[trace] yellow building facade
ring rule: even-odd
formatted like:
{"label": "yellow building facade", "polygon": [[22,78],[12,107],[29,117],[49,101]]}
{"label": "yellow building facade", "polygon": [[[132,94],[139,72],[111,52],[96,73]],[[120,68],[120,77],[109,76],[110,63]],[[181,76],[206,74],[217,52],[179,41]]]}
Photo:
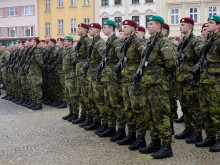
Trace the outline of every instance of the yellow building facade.
{"label": "yellow building facade", "polygon": [[86,23],[88,24],[93,22],[94,20],[94,7],[93,0],[38,0],[38,5],[39,15],[38,19],[39,23],[39,37],[42,41],[42,39],[57,38],[62,38],[65,36],[69,35],[74,37],[74,39],[79,39],[79,36],[77,34],[77,28],[79,23]]}
{"label": "yellow building facade", "polygon": [[208,17],[211,15],[220,15],[220,0],[163,0],[162,10],[163,14],[164,15],[162,15],[166,23],[170,24],[170,37],[176,36],[180,36],[179,24],[179,20],[183,17],[189,17],[193,18],[195,22],[194,29],[194,34],[198,36],[201,34],[201,29],[203,24],[207,22]]}

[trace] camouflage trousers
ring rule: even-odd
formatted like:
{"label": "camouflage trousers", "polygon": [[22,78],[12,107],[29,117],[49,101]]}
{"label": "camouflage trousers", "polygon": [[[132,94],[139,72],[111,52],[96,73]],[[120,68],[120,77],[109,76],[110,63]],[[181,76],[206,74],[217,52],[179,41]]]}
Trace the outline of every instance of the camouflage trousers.
{"label": "camouflage trousers", "polygon": [[32,101],[38,104],[42,104],[42,77],[41,73],[38,73],[30,75],[27,76],[29,81],[30,78],[31,82],[30,80],[31,83],[30,86],[31,84],[30,88],[31,86],[30,90],[31,88],[29,95],[30,93],[30,97]]}
{"label": "camouflage trousers", "polygon": [[124,106],[124,108],[126,116],[127,124],[129,132],[130,133],[137,133],[137,135],[145,135],[146,133],[146,127],[145,121],[142,100],[143,95],[142,92],[143,92],[141,86],[140,88],[140,84],[137,84],[136,90],[134,92],[131,88],[131,82],[123,82],[122,85],[122,91]]}
{"label": "camouflage trousers", "polygon": [[199,87],[197,86],[193,86],[192,83],[184,82],[178,82],[179,96],[181,106],[184,118],[184,124],[186,129],[189,129],[196,133],[200,133],[202,130],[202,126],[201,113],[199,109],[199,98],[198,100]]}
{"label": "camouflage trousers", "polygon": [[161,84],[153,84],[143,88],[144,97],[143,98],[145,114],[146,118],[146,122],[149,127],[150,132],[151,140],[160,139],[161,139],[163,144],[171,144],[171,137],[170,116],[171,112],[170,109],[170,105],[169,96],[167,90],[167,88]]}
{"label": "camouflage trousers", "polygon": [[49,81],[48,74],[44,71],[43,70],[42,79],[43,77],[42,88],[43,94],[43,98],[48,99],[51,97],[51,92],[49,86]]}
{"label": "camouflage trousers", "polygon": [[8,80],[7,82],[8,78],[7,80],[7,74],[6,70],[1,70],[1,75],[3,84],[6,88],[7,91]]}
{"label": "camouflage trousers", "polygon": [[216,137],[217,135],[217,140],[220,140],[220,85],[218,84],[201,84],[200,87],[200,102],[199,100],[200,106],[200,110],[202,115],[202,119],[204,123],[205,127],[205,130],[207,137]]}
{"label": "camouflage trousers", "polygon": [[122,94],[121,84],[118,82],[108,82],[107,85],[107,90],[104,94],[105,98],[105,100],[108,100],[109,99],[111,106],[112,107],[107,110],[108,118],[108,126],[111,127],[115,127],[117,121],[118,129],[124,129],[126,125],[126,117],[124,111],[123,99]]}
{"label": "camouflage trousers", "polygon": [[65,99],[68,105],[69,105],[69,109],[70,113],[74,113],[73,114],[78,116],[79,110],[79,93],[77,89],[77,79],[74,77],[70,77],[72,78],[65,78]]}
{"label": "camouflage trousers", "polygon": [[56,79],[58,86],[57,84],[56,92],[55,92],[57,96],[57,98],[61,101],[65,102],[65,93],[64,95],[65,91],[65,74],[63,73],[59,73],[55,76],[57,76],[57,81]]}
{"label": "camouflage trousers", "polygon": [[[82,75],[77,75],[77,85],[79,93],[79,99],[81,107],[80,117],[85,118],[87,117],[87,112],[89,117],[87,118],[90,119],[92,118],[92,114],[90,113],[89,115],[90,110],[89,112],[88,106],[89,100],[88,102],[88,80]],[[86,95],[87,97],[85,97]]]}

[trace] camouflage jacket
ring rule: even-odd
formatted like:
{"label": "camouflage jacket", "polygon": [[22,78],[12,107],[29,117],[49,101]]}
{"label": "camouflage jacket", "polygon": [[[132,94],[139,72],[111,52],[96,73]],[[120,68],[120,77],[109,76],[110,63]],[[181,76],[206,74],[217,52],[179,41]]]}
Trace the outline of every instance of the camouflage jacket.
{"label": "camouflage jacket", "polygon": [[55,60],[53,65],[55,65],[55,72],[59,74],[63,73],[63,57],[65,56],[66,52],[67,51],[63,48],[59,48],[56,53],[59,53],[56,55],[58,55],[55,63]]}
{"label": "camouflage jacket", "polygon": [[89,66],[88,73],[89,78],[93,79],[94,80],[96,79],[96,75],[97,69],[103,57],[103,51],[105,47],[105,41],[99,36],[101,35],[99,35],[92,39],[97,41],[95,43],[94,45],[91,53],[91,57]]}
{"label": "camouflage jacket", "polygon": [[0,60],[0,66],[1,72],[4,72],[6,69],[6,67],[8,63],[10,55],[10,52],[6,50],[5,51],[1,53]]}
{"label": "camouflage jacket", "polygon": [[[202,46],[202,41],[200,40],[195,36],[193,36],[189,41],[183,51],[185,54],[185,58],[181,58],[179,59],[180,65],[178,66],[176,71],[177,79],[178,82],[192,82],[193,78],[192,71],[194,65],[196,64],[200,57],[200,49]],[[181,42],[183,42],[182,40],[180,43],[181,46]]]}
{"label": "camouflage jacket", "polygon": [[206,42],[211,39],[213,39],[213,42],[211,47],[206,55],[207,65],[205,65],[203,71],[200,76],[200,83],[209,84],[215,84],[220,83],[220,52],[219,54],[220,50],[220,31],[214,34],[210,34],[207,39]]}
{"label": "camouflage jacket", "polygon": [[132,35],[135,35],[133,40],[132,40],[130,45],[127,51],[127,58],[124,62],[124,68],[122,70],[121,74],[122,78],[122,82],[130,82],[132,81],[132,77],[135,73],[137,70],[141,60],[141,55],[144,43],[134,34]]}
{"label": "camouflage jacket", "polygon": [[32,47],[29,53],[30,57],[31,57],[30,60],[30,65],[28,75],[31,76],[31,75],[40,76],[42,75],[43,62],[40,49],[39,49],[36,47]]}
{"label": "camouflage jacket", "polygon": [[63,71],[65,75],[65,78],[73,78],[75,76],[75,72],[73,72],[72,61],[74,57],[75,51],[76,50],[72,47],[70,47],[66,49],[66,52],[63,57]]}
{"label": "camouflage jacket", "polygon": [[79,38],[82,39],[82,43],[79,49],[79,54],[77,59],[78,63],[76,65],[76,74],[79,75],[83,75],[84,73],[83,69],[83,65],[85,62],[87,58],[87,53],[90,42],[91,44],[91,39],[87,36],[89,35],[86,35]]}
{"label": "camouflage jacket", "polygon": [[[105,82],[108,81],[114,81],[115,79],[115,73],[114,68],[117,63],[118,63],[119,59],[121,56],[121,52],[120,52],[122,44],[122,43],[119,38],[116,38],[112,43],[107,55],[107,58],[105,60],[105,66],[101,74],[101,81]],[[115,39],[112,37],[116,37],[114,33],[114,36],[112,36],[108,39],[106,43],[111,42],[112,39]]]}
{"label": "camouflage jacket", "polygon": [[[141,82],[146,85],[155,84],[164,84],[168,85],[169,81],[167,77],[168,73],[171,73],[175,71],[176,67],[176,61],[175,57],[176,51],[173,46],[171,41],[166,37],[163,36],[162,33],[159,33],[154,36],[151,36],[145,45],[143,50],[147,48],[147,47],[155,38],[160,37],[162,37],[160,39],[155,45],[152,51],[149,56],[148,63],[147,67],[144,68],[144,72],[142,77]],[[168,91],[168,87],[167,85],[167,89]]]}

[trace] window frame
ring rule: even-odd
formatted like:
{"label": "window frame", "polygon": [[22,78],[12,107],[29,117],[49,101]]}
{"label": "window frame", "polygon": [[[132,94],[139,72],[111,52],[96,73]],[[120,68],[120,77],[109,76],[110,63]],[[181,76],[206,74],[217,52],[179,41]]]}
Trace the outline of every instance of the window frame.
{"label": "window frame", "polygon": [[[135,21],[137,24],[139,26],[140,23],[140,16],[132,16],[132,20]],[[136,18],[139,18],[136,20]],[[137,21],[138,20],[138,21]]]}
{"label": "window frame", "polygon": [[[70,33],[72,34],[76,34],[77,32],[77,22],[76,18],[72,18],[70,21],[71,26]],[[75,25],[74,23],[75,21]]]}
{"label": "window frame", "polygon": [[[219,15],[218,14],[218,6],[212,6],[207,6],[207,18],[209,18],[211,16],[209,10],[210,7],[212,8],[212,13],[211,11],[212,15]],[[213,7],[216,7],[216,11],[215,14],[213,14],[214,12],[213,11]]]}
{"label": "window frame", "polygon": [[0,18],[3,17],[3,11],[1,7],[0,9],[0,14],[1,12],[0,17]]}
{"label": "window frame", "polygon": [[[89,0],[84,0],[83,2],[83,6],[89,6],[90,4]],[[88,2],[88,4],[85,3]]]}
{"label": "window frame", "polygon": [[[27,6],[22,6],[22,16],[24,16],[33,15],[33,10],[33,6],[29,5],[31,6]],[[25,13],[24,12],[24,8],[26,10],[27,7],[29,8],[29,10],[28,8],[29,12],[31,11],[32,13],[28,13],[29,14]],[[30,10],[31,7],[32,9]]]}
{"label": "window frame", "polygon": [[109,17],[103,17],[102,20],[102,26],[104,22],[105,21],[109,19]]}
{"label": "window frame", "polygon": [[155,1],[153,0],[145,0],[145,3],[153,3]]}
{"label": "window frame", "polygon": [[50,12],[50,0],[45,0],[45,10],[46,12]]}
{"label": "window frame", "polygon": [[90,23],[90,18],[84,18],[83,21],[84,19],[84,23],[89,25]]}
{"label": "window frame", "polygon": [[[198,24],[199,22],[199,7],[189,7],[188,11],[189,15],[189,17],[193,19],[195,24]],[[194,10],[197,9],[197,13],[194,13]],[[195,19],[195,15],[197,15],[197,20]],[[191,14],[191,11],[189,10],[193,9],[193,11]],[[192,18],[191,16],[192,15]]]}
{"label": "window frame", "polygon": [[[45,36],[51,36],[51,23],[49,22],[45,22]],[[48,33],[50,34],[47,34]]]}
{"label": "window frame", "polygon": [[[180,8],[171,8],[169,12],[170,12],[170,18],[169,16],[170,20],[170,24],[173,25],[178,25],[179,24],[180,16],[180,10],[181,12]],[[172,23],[172,16],[174,16],[174,23]],[[178,14],[175,13],[175,10],[178,10]],[[172,15],[172,10],[174,10],[174,12]],[[178,18],[175,17],[178,16]]]}
{"label": "window frame", "polygon": [[63,8],[64,6],[64,0],[58,0],[58,8]]}
{"label": "window frame", "polygon": [[[62,19],[58,19],[58,34],[64,34],[64,20]],[[62,25],[61,23],[62,21]]]}
{"label": "window frame", "polygon": [[109,1],[107,0],[101,0],[101,4],[102,6],[106,6],[109,5]]}
{"label": "window frame", "polygon": [[[76,0],[70,0],[70,6],[73,7],[77,6]],[[75,2],[75,3],[74,4],[74,2]]]}
{"label": "window frame", "polygon": [[0,38],[3,38],[3,28],[0,28]]}
{"label": "window frame", "polygon": [[[118,30],[122,28],[122,17],[114,17],[115,23],[116,23],[116,27]],[[115,18],[120,19],[119,21],[115,20],[117,19]]]}
{"label": "window frame", "polygon": [[132,0],[132,4],[139,4],[139,0]]}
{"label": "window frame", "polygon": [[122,0],[115,0],[115,5],[121,5],[122,4]]}
{"label": "window frame", "polygon": [[[16,27],[8,27],[7,30],[7,38],[16,38],[18,37],[18,28]],[[15,36],[13,37],[11,35],[11,31],[16,31],[14,32]],[[14,30],[11,30],[11,28],[14,28]],[[10,34],[10,36],[8,35]],[[10,30],[10,33],[9,32]]]}
{"label": "window frame", "polygon": [[[8,7],[7,10],[7,17],[12,17],[17,16],[17,8],[15,7]],[[11,9],[13,8],[14,9],[13,13],[14,11],[14,16],[13,14],[12,16],[10,12],[13,11]],[[16,15],[15,16],[15,14],[16,14]],[[9,14],[10,14],[10,15],[9,15]]]}
{"label": "window frame", "polygon": [[[26,35],[27,31],[26,33],[27,30],[26,27],[22,27],[22,37],[26,37],[24,38],[29,37],[33,37],[34,35],[34,31],[33,26],[30,26],[28,27],[30,31],[30,36]],[[25,32],[25,36],[24,34]]]}

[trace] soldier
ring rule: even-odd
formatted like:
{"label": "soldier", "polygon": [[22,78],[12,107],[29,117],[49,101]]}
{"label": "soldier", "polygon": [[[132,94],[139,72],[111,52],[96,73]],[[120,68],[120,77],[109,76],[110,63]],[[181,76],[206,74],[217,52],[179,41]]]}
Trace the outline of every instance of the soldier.
{"label": "soldier", "polygon": [[85,76],[88,69],[89,87],[89,97],[88,95],[89,101],[88,107],[91,111],[92,110],[93,121],[94,122],[89,125],[84,127],[85,130],[96,130],[100,128],[101,126],[101,121],[103,125],[106,124],[106,108],[102,106],[100,101],[103,100],[104,95],[103,90],[104,87],[102,81],[101,83],[100,78],[96,80],[96,74],[97,68],[102,60],[104,47],[105,47],[105,43],[103,39],[100,37],[101,25],[98,23],[93,23],[89,25],[89,34],[92,38],[93,36],[92,42],[89,47],[87,60],[85,64],[84,63]]}
{"label": "soldier", "polygon": [[[146,146],[145,138],[146,130],[146,124],[143,111],[142,104],[142,93],[141,84],[139,83],[135,91],[132,90],[131,85],[132,76],[137,69],[141,59],[141,55],[143,43],[142,40],[135,35],[135,31],[137,27],[136,21],[131,20],[124,20],[123,23],[123,32],[126,38],[122,47],[122,56],[119,62],[116,66],[116,70],[119,68],[123,68],[121,72],[122,80],[122,91],[124,106],[124,110],[126,115],[128,130],[128,135],[123,139],[116,141],[120,145],[129,145],[129,150],[136,150],[142,147]],[[137,134],[137,139],[136,137]]]}
{"label": "soldier", "polygon": [[180,103],[181,105],[184,118],[184,123],[185,129],[182,133],[174,135],[176,139],[186,139],[186,143],[193,143],[198,142],[202,140],[202,127],[201,114],[199,110],[199,102],[198,98],[199,88],[198,83],[193,83],[192,68],[198,60],[200,55],[199,56],[200,47],[202,43],[197,37],[193,35],[193,31],[194,21],[192,18],[187,17],[180,19],[180,32],[185,35],[183,39],[178,47],[177,64],[177,78],[179,94]]}
{"label": "soldier", "polygon": [[[170,104],[168,92],[169,90],[169,82],[167,79],[167,74],[175,71],[176,67],[175,54],[175,50],[172,43],[168,38],[163,36],[162,32],[162,28],[164,23],[164,19],[162,17],[155,15],[148,18],[148,24],[147,28],[149,33],[151,36],[145,45],[143,51],[142,60],[138,70],[133,77],[133,84],[138,74],[144,87],[143,92],[145,96],[143,101],[147,105],[145,110],[147,118],[146,119],[149,126],[151,139],[151,143],[146,147],[139,150],[142,153],[152,153],[151,156],[157,159],[168,157],[172,157],[173,154],[171,146],[171,140],[170,117],[171,112],[170,109]],[[142,78],[141,78],[142,72],[143,74]]]}
{"label": "soldier", "polygon": [[138,38],[139,38],[144,42],[146,42],[145,34],[146,30],[143,26],[137,26],[135,33]]}
{"label": "soldier", "polygon": [[70,122],[77,119],[78,118],[79,106],[79,93],[77,87],[76,77],[76,73],[72,66],[72,61],[76,55],[75,50],[73,47],[73,37],[69,36],[65,36],[64,39],[64,44],[66,51],[63,58],[63,71],[65,75],[65,100],[69,107],[69,113],[68,115],[63,117],[64,120],[68,120]]}
{"label": "soldier", "polygon": [[207,31],[208,27],[208,23],[204,23],[206,24],[203,24],[201,32],[201,37],[200,38],[201,40],[205,40],[209,33],[208,29]]}
{"label": "soldier", "polygon": [[216,15],[208,17],[208,24],[207,29],[210,34],[208,35],[204,46],[201,51],[202,55],[200,59],[196,65],[193,69],[193,74],[201,71],[201,66],[203,71],[200,76],[200,108],[202,115],[202,119],[204,123],[205,127],[206,137],[203,141],[195,143],[196,147],[210,147],[210,152],[220,152],[220,93],[219,74],[220,62],[219,58],[220,46],[219,48],[220,40],[220,16]]}
{"label": "soldier", "polygon": [[37,44],[40,42],[39,39],[34,37],[31,41],[32,48],[31,49],[29,53],[28,60],[28,62],[25,68],[25,72],[27,76],[27,80],[30,80],[31,84],[30,97],[32,103],[27,107],[30,108],[33,110],[38,110],[42,109],[42,88],[41,90],[42,84],[42,74],[43,62],[40,50],[37,48]]}
{"label": "soldier", "polygon": [[123,34],[123,29],[119,29],[119,35],[118,36],[121,41],[125,39],[124,32]]}
{"label": "soldier", "polygon": [[[126,124],[123,109],[124,109],[123,104],[123,100],[122,95],[121,86],[120,82],[115,81],[114,67],[117,63],[118,62],[121,55],[120,52],[121,46],[122,44],[119,39],[114,32],[115,32],[115,27],[116,25],[114,21],[110,20],[106,20],[103,24],[103,32],[108,38],[105,49],[103,58],[98,68],[97,75],[98,79],[100,74],[101,76],[101,80],[104,84],[104,91],[103,89],[104,100],[101,102],[102,106],[106,108],[107,112],[107,121],[106,125],[102,125],[102,127],[95,132],[101,137],[111,137],[110,139],[113,143],[117,140],[123,139],[125,136],[125,126]],[[116,133],[116,121],[117,119],[118,126],[118,130]]]}
{"label": "soldier", "polygon": [[162,30],[162,34],[166,37],[168,37],[169,36],[170,28],[168,24],[164,23],[163,26]]}
{"label": "soldier", "polygon": [[75,120],[72,121],[72,123],[77,124],[85,122],[83,121],[92,121],[92,115],[93,114],[89,113],[88,104],[89,103],[88,98],[88,90],[89,84],[88,79],[84,76],[83,65],[86,61],[87,57],[87,53],[90,42],[91,44],[91,40],[88,36],[89,25],[88,25],[84,23],[80,23],[78,26],[77,32],[80,37],[80,38],[75,48],[76,52],[76,58],[72,61],[73,63],[73,69],[76,69],[77,82],[77,86],[79,93],[79,98],[81,106],[81,114],[79,118]]}
{"label": "soldier", "polygon": [[[2,80],[3,84],[6,88],[7,89],[8,82],[7,73],[7,65],[10,57],[10,53],[11,52],[7,51],[7,45],[5,43],[1,43],[0,46],[0,54],[1,52],[0,61],[0,65]],[[7,97],[8,97],[8,93],[5,93],[7,94],[3,97],[1,98],[4,99]]]}
{"label": "soldier", "polygon": [[173,44],[177,47],[179,45],[180,37],[173,37],[172,40]]}

